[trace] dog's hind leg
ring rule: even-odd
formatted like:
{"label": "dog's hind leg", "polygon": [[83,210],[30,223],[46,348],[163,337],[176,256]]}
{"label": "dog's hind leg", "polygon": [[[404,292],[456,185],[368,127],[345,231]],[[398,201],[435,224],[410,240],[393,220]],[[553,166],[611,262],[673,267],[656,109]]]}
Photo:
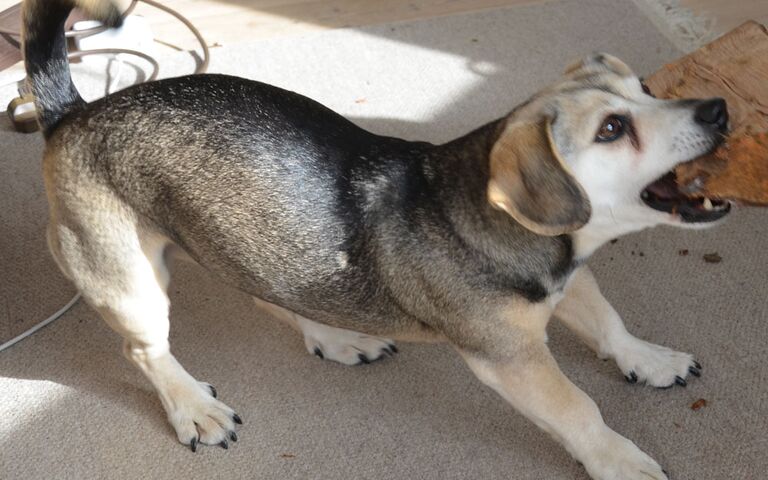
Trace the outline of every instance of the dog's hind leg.
{"label": "dog's hind leg", "polygon": [[169,329],[169,302],[166,291],[169,280],[163,253],[168,242],[166,238],[143,226],[141,221],[131,209],[105,189],[94,188],[88,191],[88,202],[83,202],[71,197],[64,206],[62,198],[53,198],[51,209],[51,224],[48,231],[50,248],[63,271],[74,283],[85,299],[124,340],[124,355],[141,370],[155,388],[180,441],[195,450],[198,443],[228,447],[227,439],[236,440],[234,426],[241,421],[231,408],[215,398],[215,391],[207,384],[196,381],[179,363],[170,352],[168,339]]}
{"label": "dog's hind leg", "polygon": [[701,367],[690,354],[676,351],[644,341],[630,334],[625,327],[619,315],[602,294],[594,278],[588,268],[584,265],[575,272],[565,291],[565,296],[557,306],[554,315],[559,318],[594,350],[600,358],[613,358],[630,383],[641,381],[657,387],[665,388],[677,384],[685,387],[688,374],[699,376]]}
{"label": "dog's hind leg", "polygon": [[355,331],[328,326],[312,321],[284,308],[258,298],[253,298],[259,308],[268,312],[276,318],[287,323],[303,335],[305,345],[309,353],[316,355],[320,358],[335,361],[347,365],[355,365],[366,364],[397,352],[397,348],[392,340],[363,334]]}

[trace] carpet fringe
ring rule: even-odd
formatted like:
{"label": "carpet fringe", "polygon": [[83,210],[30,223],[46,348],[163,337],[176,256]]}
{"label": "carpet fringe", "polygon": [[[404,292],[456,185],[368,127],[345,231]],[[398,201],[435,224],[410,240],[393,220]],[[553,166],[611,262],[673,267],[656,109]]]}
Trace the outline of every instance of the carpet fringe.
{"label": "carpet fringe", "polygon": [[684,52],[689,53],[718,37],[715,31],[715,20],[709,16],[696,14],[688,8],[681,6],[679,0],[634,0],[635,2],[676,46]]}

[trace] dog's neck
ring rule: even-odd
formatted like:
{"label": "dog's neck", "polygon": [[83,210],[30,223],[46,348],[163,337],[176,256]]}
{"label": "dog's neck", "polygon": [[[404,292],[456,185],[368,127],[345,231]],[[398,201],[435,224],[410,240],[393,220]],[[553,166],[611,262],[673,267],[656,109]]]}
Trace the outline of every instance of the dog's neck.
{"label": "dog's neck", "polygon": [[439,203],[445,216],[452,225],[454,231],[469,248],[483,255],[500,269],[511,268],[518,269],[537,278],[548,278],[552,282],[545,287],[550,291],[559,290],[569,275],[579,265],[574,253],[572,239],[568,234],[552,237],[538,235],[525,228],[506,213],[493,207],[487,199],[487,188],[490,172],[489,155],[498,136],[503,119],[499,119],[449,143],[436,147],[424,158],[422,168],[433,187],[435,200]]}
{"label": "dog's neck", "polygon": [[574,249],[577,257],[586,259],[603,245],[613,239],[635,232],[654,227],[658,223],[648,221],[643,206],[633,206],[621,208],[616,208],[606,205],[593,205],[592,217],[586,225],[572,234],[574,241]]}

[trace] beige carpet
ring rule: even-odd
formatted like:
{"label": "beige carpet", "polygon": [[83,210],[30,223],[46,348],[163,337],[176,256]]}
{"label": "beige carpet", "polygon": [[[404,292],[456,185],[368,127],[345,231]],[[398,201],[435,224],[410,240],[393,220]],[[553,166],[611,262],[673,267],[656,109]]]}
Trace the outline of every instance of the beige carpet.
{"label": "beige carpet", "polygon": [[[54,324],[0,355],[0,478],[107,479],[140,478],[365,479],[586,479],[582,469],[554,442],[477,381],[448,346],[402,345],[396,358],[364,367],[344,367],[309,356],[293,331],[257,313],[247,297],[224,286],[194,266],[178,266],[172,286],[172,344],[180,361],[199,379],[211,382],[244,419],[239,442],[227,450],[206,447],[194,455],[178,443],[150,386],[119,354],[120,339],[87,307],[80,304]],[[685,389],[658,390],[626,384],[613,363],[599,361],[555,321],[550,327],[551,347],[566,373],[596,400],[609,424],[633,440],[669,470],[673,479],[762,480],[768,468],[767,306],[768,212],[742,209],[719,229],[695,233],[662,228],[627,237],[599,251],[591,263],[606,293],[636,335],[696,354],[705,372]],[[582,0],[521,7],[410,23],[331,32],[214,49],[212,71],[239,74],[293,89],[319,100],[376,132],[441,142],[507,112],[582,53],[601,48],[619,55],[644,74],[679,55],[631,1]],[[6,338],[60,307],[73,293],[51,262],[43,238],[46,212],[39,171],[41,138],[11,133],[6,121],[0,130],[0,301],[0,338]],[[703,253],[720,253],[722,263],[704,263]],[[165,74],[189,68],[188,62],[178,59]],[[702,397],[709,404],[696,412],[689,406]],[[10,92],[0,88],[0,100],[7,101]],[[88,86],[87,72],[79,71],[84,86]]]}

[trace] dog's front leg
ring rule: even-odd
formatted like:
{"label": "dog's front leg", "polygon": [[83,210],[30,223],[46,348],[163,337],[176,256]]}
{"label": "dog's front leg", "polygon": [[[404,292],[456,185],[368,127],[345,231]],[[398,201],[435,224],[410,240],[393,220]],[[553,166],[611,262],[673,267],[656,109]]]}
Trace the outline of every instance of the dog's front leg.
{"label": "dog's front leg", "polygon": [[545,302],[533,304],[521,301],[496,316],[465,324],[461,336],[456,336],[454,342],[469,366],[481,381],[495,390],[525,416],[560,442],[587,470],[594,480],[660,480],[668,478],[657,463],[628,440],[612,430],[606,425],[595,403],[560,371],[546,344],[545,330],[552,313],[552,307]]}
{"label": "dog's front leg", "polygon": [[[563,444],[570,454],[583,464],[592,478],[600,480],[631,480],[668,479],[661,467],[633,443],[608,427],[604,422],[596,404],[582,391],[568,380],[558,367],[544,342],[544,329],[547,318],[526,318],[514,323],[525,327],[509,326],[510,331],[485,332],[480,338],[492,339],[488,348],[459,349],[469,366],[481,381],[495,390],[524,415]],[[509,341],[498,342],[508,337]]]}
{"label": "dog's front leg", "polygon": [[699,377],[701,367],[690,354],[676,351],[644,341],[630,334],[625,327],[619,315],[602,294],[591,272],[586,266],[582,266],[574,273],[565,290],[565,296],[557,306],[554,315],[559,318],[602,358],[613,358],[630,383],[641,381],[657,387],[668,387],[676,384],[685,386],[688,373]]}

